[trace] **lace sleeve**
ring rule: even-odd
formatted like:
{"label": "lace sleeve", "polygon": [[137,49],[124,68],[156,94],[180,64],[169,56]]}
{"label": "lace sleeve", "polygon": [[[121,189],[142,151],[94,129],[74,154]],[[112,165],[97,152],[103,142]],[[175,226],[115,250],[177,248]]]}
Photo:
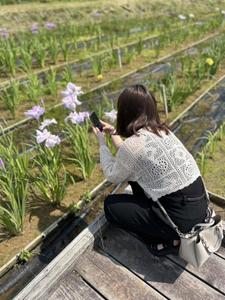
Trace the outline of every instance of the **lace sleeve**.
{"label": "lace sleeve", "polygon": [[105,176],[107,180],[113,183],[117,184],[126,181],[128,181],[132,173],[132,170],[129,165],[126,164],[126,156],[129,156],[129,153],[127,153],[122,145],[120,147],[118,151],[117,152],[116,157],[113,156],[110,151],[106,145],[102,145],[100,148],[100,163],[103,170]]}

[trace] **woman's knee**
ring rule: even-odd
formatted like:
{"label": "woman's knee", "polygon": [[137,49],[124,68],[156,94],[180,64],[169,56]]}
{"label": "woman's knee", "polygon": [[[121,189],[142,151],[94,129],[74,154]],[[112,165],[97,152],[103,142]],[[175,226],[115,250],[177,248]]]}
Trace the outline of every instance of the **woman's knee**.
{"label": "woman's knee", "polygon": [[106,218],[108,221],[112,221],[112,206],[114,195],[109,195],[105,198],[104,205],[104,210]]}

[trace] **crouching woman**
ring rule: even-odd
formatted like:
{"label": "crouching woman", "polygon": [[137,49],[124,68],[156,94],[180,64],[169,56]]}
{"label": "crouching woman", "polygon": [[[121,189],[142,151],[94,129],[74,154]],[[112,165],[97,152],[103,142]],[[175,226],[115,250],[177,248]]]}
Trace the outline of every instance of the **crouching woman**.
{"label": "crouching woman", "polygon": [[[176,254],[179,248],[179,235],[156,213],[158,206],[156,200],[160,201],[173,221],[183,233],[188,232],[195,224],[205,221],[207,209],[207,198],[199,169],[194,159],[179,139],[174,135],[166,124],[160,121],[155,96],[142,85],[135,85],[124,90],[118,98],[117,109],[117,120],[116,129],[103,121],[103,133],[94,127],[93,129],[99,142],[100,148],[100,162],[106,178],[113,183],[128,182],[131,186],[133,194],[119,194],[109,195],[105,200],[104,207],[107,220],[117,226],[138,236],[145,241],[150,251],[155,255],[159,256],[171,253]],[[105,144],[104,132],[110,133],[113,142],[118,150],[115,158]]]}

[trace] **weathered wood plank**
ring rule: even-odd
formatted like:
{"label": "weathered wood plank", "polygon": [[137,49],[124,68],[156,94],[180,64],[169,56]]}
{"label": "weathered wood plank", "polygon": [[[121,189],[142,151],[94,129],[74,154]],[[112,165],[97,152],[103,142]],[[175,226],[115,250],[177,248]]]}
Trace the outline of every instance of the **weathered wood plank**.
{"label": "weathered wood plank", "polygon": [[154,289],[144,282],[134,274],[122,266],[117,262],[102,251],[96,252],[97,251],[92,251],[86,253],[82,255],[74,265],[74,269],[89,283],[105,297],[110,300],[122,300],[127,299],[131,300],[166,299],[158,293]]}
{"label": "weathered wood plank", "polygon": [[57,256],[21,291],[14,299],[17,300],[25,299],[28,300],[43,300],[42,296],[45,290],[47,290],[52,285],[59,280],[60,276],[70,267],[74,260],[86,250],[88,246],[94,243],[95,237],[98,233],[101,228],[101,231],[105,225],[106,227],[106,220],[103,214],[98,218],[90,225],[84,230]]}
{"label": "weathered wood plank", "polygon": [[187,264],[184,260],[177,256],[171,255],[167,256],[173,261],[179,264],[179,265],[192,273],[208,283],[209,285],[218,289],[225,294],[225,260],[222,258],[216,255],[212,255],[200,268],[195,268],[189,264]]}
{"label": "weathered wood plank", "polygon": [[222,244],[220,248],[217,252],[217,253],[221,258],[225,259],[225,239],[224,237]]}
{"label": "weathered wood plank", "polygon": [[104,299],[94,290],[85,282],[83,280],[76,272],[72,271],[66,274],[66,276],[61,279],[59,283],[56,284],[44,294],[42,299],[57,300],[62,300],[66,299],[71,300],[89,300],[91,299],[96,300],[100,300]]}
{"label": "weathered wood plank", "polygon": [[165,257],[155,257],[151,255],[143,243],[121,230],[111,227],[109,227],[107,231],[103,234],[107,237],[104,241],[104,251],[110,254],[122,264],[134,272],[155,288],[171,299],[190,299],[194,300],[207,299],[211,300],[214,299],[224,299],[224,295],[214,289]]}

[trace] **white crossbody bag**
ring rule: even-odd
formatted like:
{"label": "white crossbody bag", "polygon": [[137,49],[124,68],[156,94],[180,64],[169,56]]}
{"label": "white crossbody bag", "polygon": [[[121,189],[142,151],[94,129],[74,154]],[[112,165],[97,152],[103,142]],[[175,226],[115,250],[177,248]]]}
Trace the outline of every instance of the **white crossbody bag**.
{"label": "white crossbody bag", "polygon": [[[210,204],[211,203],[209,197],[207,190],[205,189],[208,202],[208,214],[206,223],[201,223],[197,224],[192,228],[190,232],[186,233],[182,233],[171,219],[162,205],[159,201],[155,202],[159,205],[160,209],[167,221],[166,223],[170,225],[176,231],[180,238],[179,256],[186,261],[195,267],[200,267],[209,258],[211,254],[215,252],[220,248],[223,238],[223,225],[222,220],[220,216],[215,214]],[[160,217],[162,218],[162,214]]]}

